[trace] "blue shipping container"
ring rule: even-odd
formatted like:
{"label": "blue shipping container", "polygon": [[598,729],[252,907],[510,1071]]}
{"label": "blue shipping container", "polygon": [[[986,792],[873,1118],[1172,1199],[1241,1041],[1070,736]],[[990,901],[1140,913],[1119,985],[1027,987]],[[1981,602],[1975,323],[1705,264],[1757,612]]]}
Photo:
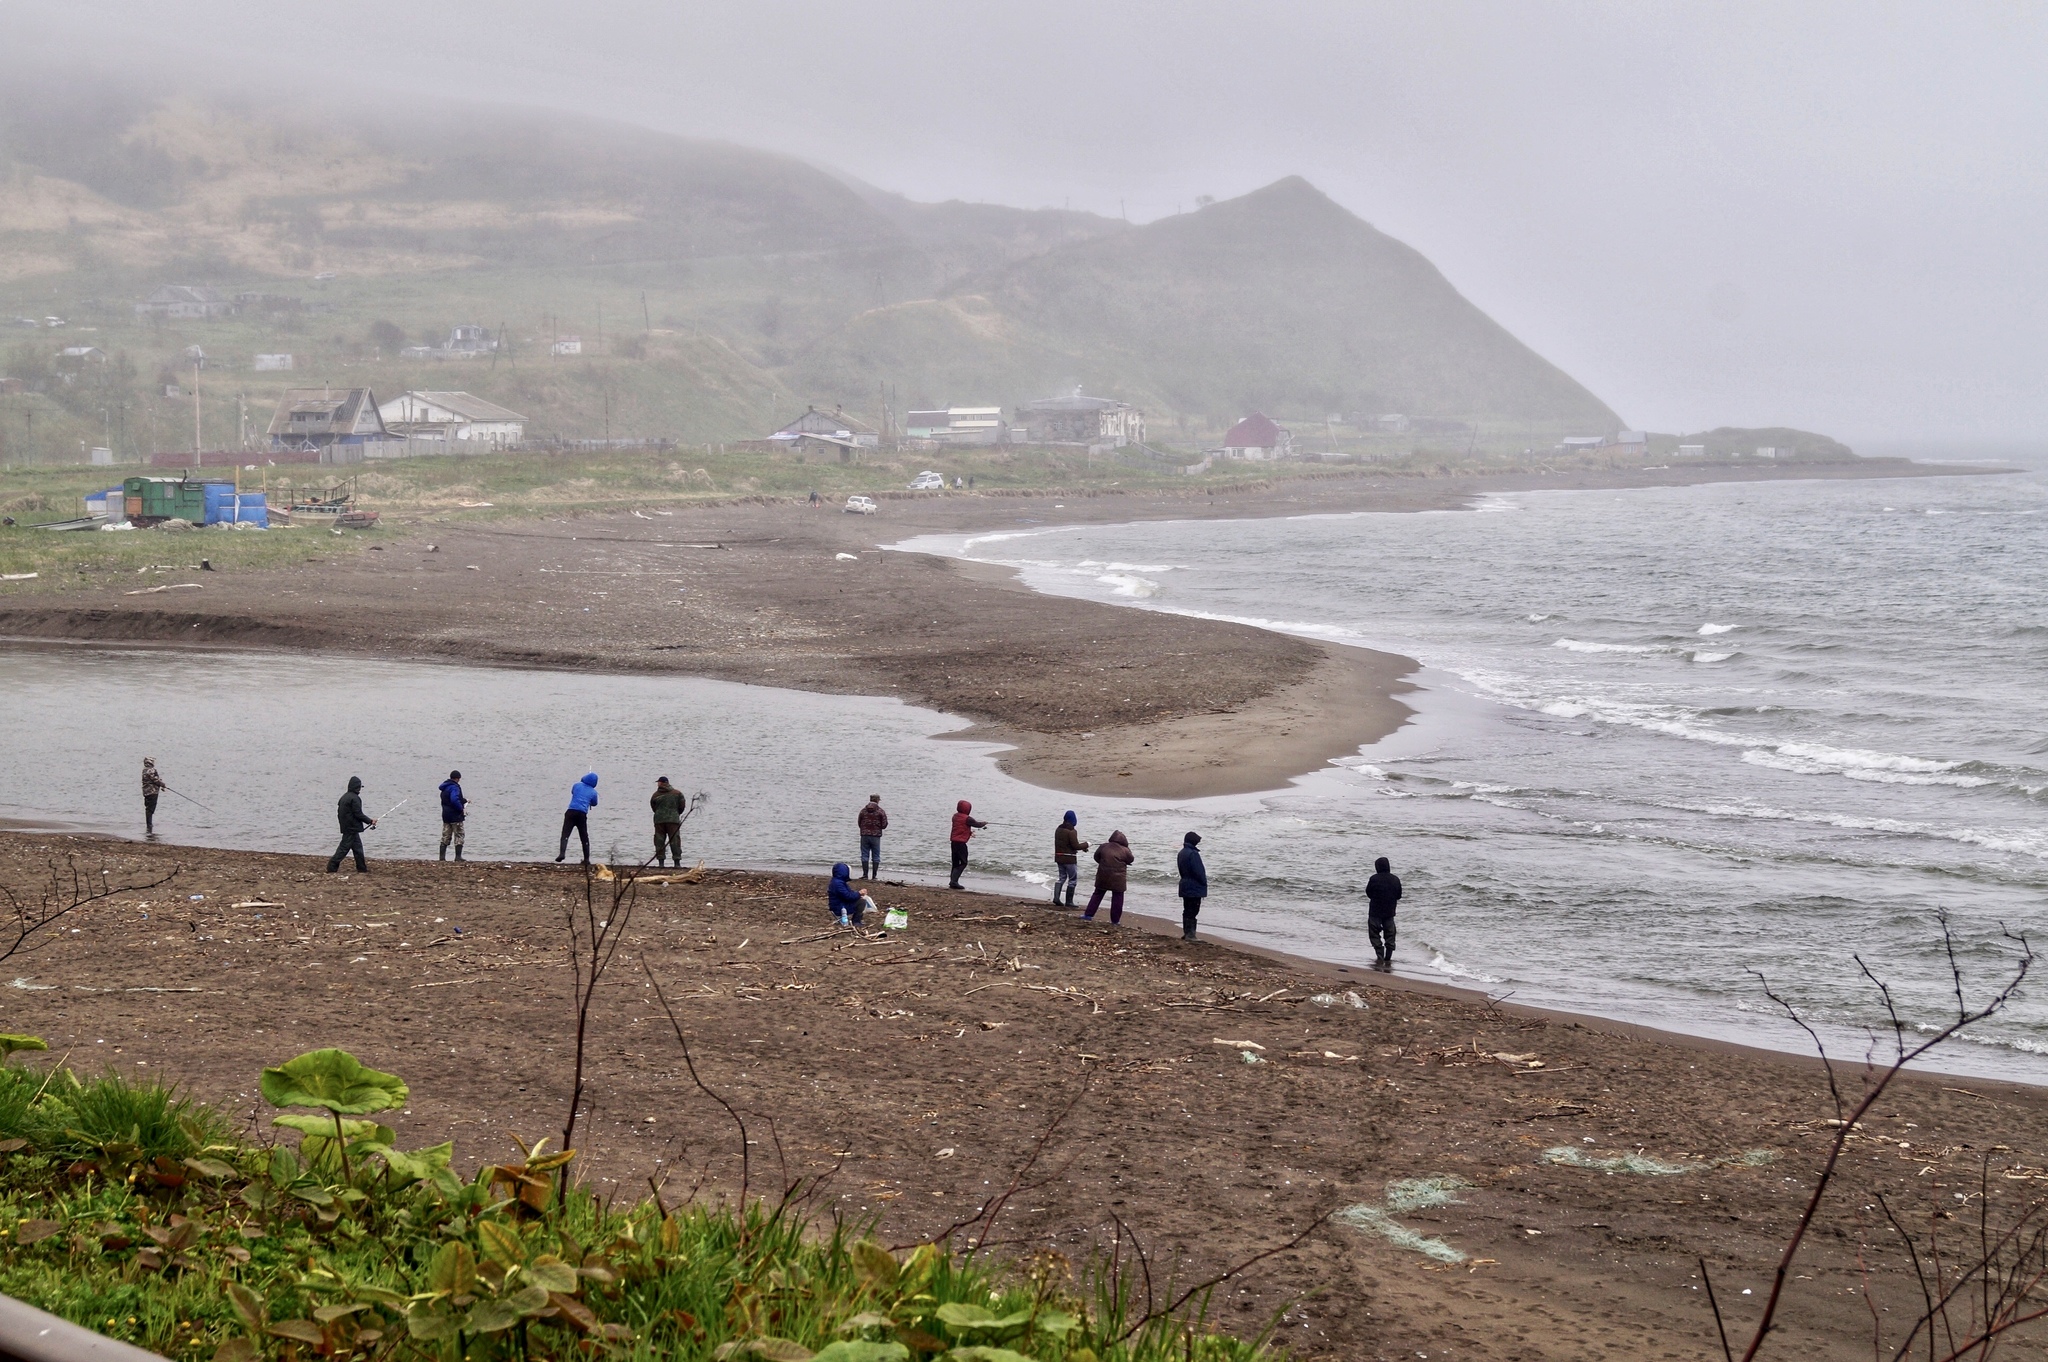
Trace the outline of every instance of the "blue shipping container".
{"label": "blue shipping container", "polygon": [[245,493],[237,494],[232,484],[208,483],[205,487],[205,524],[237,522],[267,528],[267,508],[265,495],[261,493]]}

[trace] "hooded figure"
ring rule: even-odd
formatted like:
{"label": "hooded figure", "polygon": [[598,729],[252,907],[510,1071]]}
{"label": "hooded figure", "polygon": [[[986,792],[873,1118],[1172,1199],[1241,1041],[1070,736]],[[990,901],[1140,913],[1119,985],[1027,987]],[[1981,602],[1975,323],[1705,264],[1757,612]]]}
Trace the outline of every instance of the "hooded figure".
{"label": "hooded figure", "polygon": [[1205,864],[1198,848],[1202,839],[1198,833],[1189,830],[1184,836],[1183,846],[1176,857],[1179,880],[1178,892],[1183,902],[1183,940],[1194,940],[1196,936],[1196,923],[1202,901],[1209,894]]}
{"label": "hooded figure", "polygon": [[438,786],[441,804],[442,829],[437,859],[445,859],[452,842],[456,861],[463,861],[464,834],[466,818],[466,797],[460,785],[461,775],[460,770],[451,770],[448,779]]}
{"label": "hooded figure", "polygon": [[153,818],[160,794],[167,788],[157,770],[153,757],[145,757],[141,778],[141,786],[145,812],[145,835],[153,835]]}
{"label": "hooded figure", "polygon": [[834,863],[828,888],[828,904],[838,925],[860,925],[863,919],[864,907],[861,893],[851,882],[851,872],[847,862]]}
{"label": "hooded figure", "polygon": [[1111,925],[1119,925],[1123,908],[1129,869],[1135,859],[1124,834],[1120,831],[1113,831],[1108,841],[1095,851],[1094,857],[1097,867],[1094,890],[1089,904],[1083,913],[1083,919],[1092,922],[1103,897],[1108,894],[1111,900]]}
{"label": "hooded figure", "polygon": [[975,830],[985,828],[987,824],[971,817],[972,805],[967,799],[958,800],[951,824],[951,876],[948,888],[957,890],[962,888],[960,881],[968,862],[968,844]]}
{"label": "hooded figure", "polygon": [[336,873],[344,857],[352,852],[357,873],[367,873],[367,866],[361,835],[362,830],[376,827],[376,821],[365,815],[361,798],[363,783],[360,777],[352,776],[348,781],[346,793],[337,801],[337,814],[341,839],[327,866],[328,873]]}
{"label": "hooded figure", "polygon": [[1052,893],[1055,906],[1063,902],[1068,906],[1073,906],[1074,896],[1078,884],[1077,861],[1078,853],[1089,849],[1090,843],[1079,838],[1077,813],[1069,809],[1054,832],[1054,853],[1056,876]]}
{"label": "hooded figure", "polygon": [[1376,955],[1376,967],[1389,970],[1395,946],[1396,930],[1395,925],[1396,907],[1403,893],[1402,882],[1392,873],[1388,858],[1380,857],[1375,860],[1375,874],[1368,879],[1365,890],[1368,901],[1368,936]]}
{"label": "hooded figure", "polygon": [[598,802],[598,776],[595,772],[584,775],[579,783],[572,787],[568,809],[564,813],[556,862],[565,860],[569,836],[572,830],[578,834],[581,844],[583,865],[590,864],[590,842],[588,828],[588,813]]}
{"label": "hooded figure", "polygon": [[657,865],[662,865],[672,851],[675,867],[681,868],[680,829],[687,812],[687,800],[683,793],[671,784],[668,776],[660,776],[649,801],[653,825],[653,836]]}

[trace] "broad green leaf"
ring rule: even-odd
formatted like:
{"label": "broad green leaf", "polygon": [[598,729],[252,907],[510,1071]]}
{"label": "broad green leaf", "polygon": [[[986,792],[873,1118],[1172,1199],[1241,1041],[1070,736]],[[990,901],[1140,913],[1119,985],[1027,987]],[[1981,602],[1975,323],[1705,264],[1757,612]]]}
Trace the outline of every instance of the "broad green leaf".
{"label": "broad green leaf", "polygon": [[953,1349],[944,1355],[944,1362],[1037,1362],[1033,1358],[1015,1351],[998,1347],[976,1345]]}
{"label": "broad green leaf", "polygon": [[765,1362],[812,1362],[813,1354],[807,1347],[790,1340],[772,1337],[748,1340],[739,1352],[743,1356],[751,1356]]}
{"label": "broad green leaf", "polygon": [[407,1297],[397,1292],[374,1286],[362,1286],[357,1288],[357,1292],[365,1301],[396,1310],[402,1311],[407,1306]]}
{"label": "broad green leaf", "polygon": [[1024,1324],[1031,1318],[1029,1309],[1022,1309],[1003,1316],[997,1316],[985,1306],[964,1302],[949,1302],[938,1307],[935,1315],[950,1328],[958,1330],[998,1330],[1015,1328]]}
{"label": "broad green leaf", "polygon": [[848,1318],[839,1325],[839,1332],[855,1332],[870,1328],[890,1328],[894,1326],[894,1322],[889,1315],[874,1311],[866,1311]]}
{"label": "broad green leaf", "polygon": [[1044,1310],[1039,1313],[1033,1322],[1033,1328],[1037,1331],[1057,1337],[1063,1337],[1079,1327],[1081,1321],[1075,1315],[1057,1310]]}
{"label": "broad green leaf", "polygon": [[293,1319],[272,1324],[267,1331],[272,1335],[317,1345],[325,1343],[325,1335],[321,1328],[308,1319]]}
{"label": "broad green leaf", "polygon": [[198,1175],[216,1181],[229,1179],[238,1176],[238,1170],[230,1164],[218,1159],[199,1157],[184,1159],[184,1166]]}
{"label": "broad green leaf", "polygon": [[518,1266],[523,1263],[525,1256],[523,1245],[517,1235],[500,1223],[493,1221],[484,1221],[477,1225],[479,1243],[485,1256],[508,1268]]}
{"label": "broad green leaf", "polygon": [[[333,1117],[301,1114],[284,1114],[273,1119],[272,1126],[292,1129],[308,1135],[330,1139],[335,1135],[335,1121]],[[340,1123],[342,1137],[351,1143],[366,1140],[381,1144],[389,1144],[396,1140],[395,1131],[374,1121],[351,1119],[343,1119]]]}
{"label": "broad green leaf", "polygon": [[344,1304],[334,1304],[317,1307],[313,1312],[313,1319],[318,1323],[323,1325],[357,1312],[371,1307],[362,1301]]}
{"label": "broad green leaf", "polygon": [[859,1274],[885,1291],[893,1289],[898,1281],[900,1266],[894,1256],[874,1241],[864,1239],[853,1245],[852,1256]]}
{"label": "broad green leaf", "polygon": [[423,1342],[435,1342],[455,1337],[460,1327],[456,1318],[445,1310],[427,1307],[417,1307],[409,1313],[407,1320],[408,1329],[412,1337]]}
{"label": "broad green leaf", "polygon": [[216,1349],[213,1355],[213,1362],[258,1362],[258,1356],[254,1347],[247,1339],[235,1338],[225,1342]]}
{"label": "broad green leaf", "polygon": [[0,1034],[0,1060],[17,1052],[27,1051],[32,1052],[47,1051],[48,1045],[42,1038],[23,1034]]}
{"label": "broad green leaf", "polygon": [[467,1244],[458,1241],[445,1244],[438,1250],[430,1268],[428,1283],[431,1291],[450,1296],[466,1296],[475,1293],[477,1279],[474,1255]]}
{"label": "broad green leaf", "polygon": [[320,1049],[303,1054],[278,1067],[263,1069],[260,1085],[264,1100],[277,1107],[317,1107],[344,1115],[362,1114],[399,1107],[409,1096],[409,1087],[394,1075],[367,1068],[352,1055],[338,1049]]}
{"label": "broad green leaf", "polygon": [[526,1278],[547,1291],[573,1294],[577,1288],[579,1275],[576,1269],[553,1255],[543,1254],[525,1267]]}
{"label": "broad green leaf", "polygon": [[531,1315],[548,1307],[550,1303],[549,1293],[545,1288],[535,1283],[529,1282],[506,1298],[506,1303],[516,1310],[521,1316]]}
{"label": "broad green leaf", "polygon": [[378,1151],[395,1177],[404,1182],[423,1181],[448,1168],[452,1160],[453,1145],[452,1141],[414,1151],[401,1151],[387,1147]]}
{"label": "broad green leaf", "polygon": [[814,1355],[811,1362],[908,1362],[910,1355],[908,1348],[898,1342],[877,1342],[853,1340],[840,1340],[829,1345]]}
{"label": "broad green leaf", "polygon": [[266,1303],[263,1295],[237,1282],[229,1282],[226,1286],[226,1293],[235,1312],[246,1328],[253,1332],[260,1332],[264,1327],[266,1320]]}
{"label": "broad green leaf", "polygon": [[479,1302],[471,1308],[464,1322],[464,1326],[468,1331],[476,1333],[490,1333],[502,1331],[512,1326],[520,1317],[520,1312],[507,1301],[499,1299],[490,1299]]}
{"label": "broad green leaf", "polygon": [[524,1169],[530,1174],[539,1174],[555,1170],[566,1165],[577,1157],[577,1151],[572,1149],[549,1155],[529,1159]]}

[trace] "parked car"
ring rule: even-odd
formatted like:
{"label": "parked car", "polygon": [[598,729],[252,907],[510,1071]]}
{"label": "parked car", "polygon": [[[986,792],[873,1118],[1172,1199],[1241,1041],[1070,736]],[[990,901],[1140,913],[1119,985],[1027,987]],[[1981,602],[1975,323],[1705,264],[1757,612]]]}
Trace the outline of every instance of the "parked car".
{"label": "parked car", "polygon": [[909,486],[909,490],[918,491],[943,490],[945,486],[945,481],[942,475],[934,471],[927,470],[919,473]]}
{"label": "parked car", "polygon": [[843,512],[867,515],[877,514],[878,509],[877,503],[873,498],[863,495],[851,495],[847,500],[843,508]]}

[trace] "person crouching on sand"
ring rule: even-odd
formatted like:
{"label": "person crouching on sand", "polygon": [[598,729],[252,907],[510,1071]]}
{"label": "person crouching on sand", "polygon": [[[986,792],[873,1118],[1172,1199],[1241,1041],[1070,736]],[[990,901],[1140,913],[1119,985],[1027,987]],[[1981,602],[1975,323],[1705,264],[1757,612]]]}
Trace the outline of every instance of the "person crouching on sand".
{"label": "person crouching on sand", "polygon": [[828,904],[838,925],[863,925],[865,904],[862,893],[852,884],[850,868],[846,862],[834,863],[828,888]]}
{"label": "person crouching on sand", "polygon": [[1376,956],[1375,968],[1390,972],[1395,947],[1396,931],[1395,923],[1396,907],[1403,893],[1402,882],[1391,871],[1389,858],[1381,857],[1375,860],[1375,872],[1368,880],[1365,891],[1368,901],[1368,935]]}
{"label": "person crouching on sand", "polygon": [[1205,864],[1198,848],[1202,838],[1197,832],[1190,831],[1185,834],[1183,847],[1178,854],[1179,894],[1183,901],[1182,940],[1190,941],[1196,940],[1196,924],[1202,902],[1209,892]]}
{"label": "person crouching on sand", "polygon": [[593,772],[583,776],[578,784],[572,787],[568,809],[564,813],[556,862],[560,863],[565,859],[569,836],[572,830],[580,837],[583,864],[590,864],[590,840],[588,826],[589,811],[598,805],[598,775]]}
{"label": "person crouching on sand", "polygon": [[951,872],[949,888],[956,890],[962,889],[961,878],[968,864],[968,844],[975,830],[986,828],[987,824],[971,816],[972,804],[963,798],[958,802],[952,819],[950,843],[951,857]]}
{"label": "person crouching on sand", "polygon": [[1078,853],[1089,850],[1091,844],[1079,838],[1077,813],[1069,809],[1054,832],[1054,853],[1056,877],[1052,893],[1053,905],[1061,905],[1063,889],[1065,906],[1073,906],[1078,880],[1077,861]]}
{"label": "person crouching on sand", "polygon": [[1082,919],[1091,923],[1106,892],[1111,898],[1110,924],[1118,925],[1122,916],[1129,868],[1135,859],[1124,834],[1120,831],[1113,831],[1107,843],[1096,849],[1094,857],[1097,867],[1093,892]]}

